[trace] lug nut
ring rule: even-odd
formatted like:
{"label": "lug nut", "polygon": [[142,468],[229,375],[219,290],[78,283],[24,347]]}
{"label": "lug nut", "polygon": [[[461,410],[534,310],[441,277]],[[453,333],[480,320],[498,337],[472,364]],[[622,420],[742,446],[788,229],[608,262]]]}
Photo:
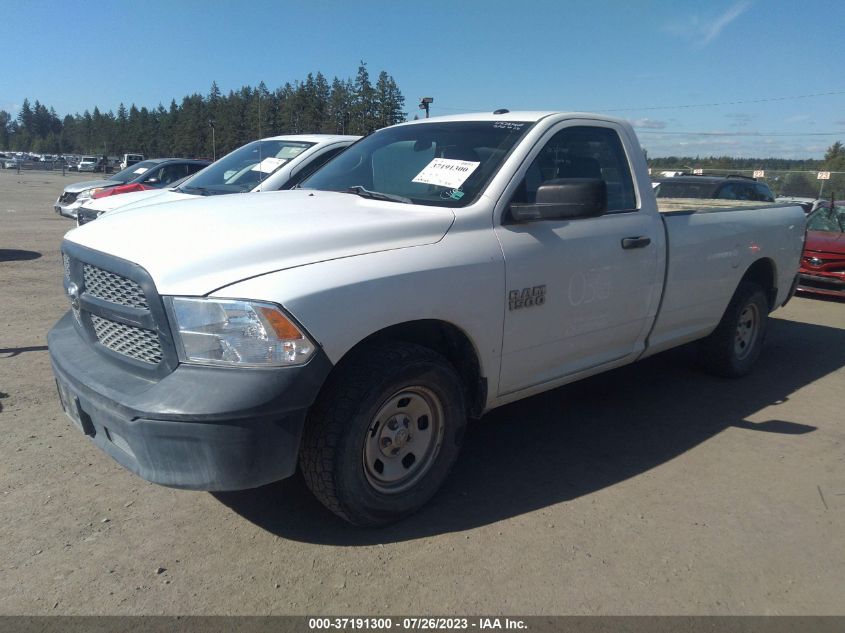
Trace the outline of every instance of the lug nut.
{"label": "lug nut", "polygon": [[388,423],[388,428],[392,430],[396,430],[398,427],[398,423],[395,418],[392,418]]}
{"label": "lug nut", "polygon": [[381,445],[384,449],[392,444],[392,442],[391,438],[387,437],[383,437],[381,440]]}

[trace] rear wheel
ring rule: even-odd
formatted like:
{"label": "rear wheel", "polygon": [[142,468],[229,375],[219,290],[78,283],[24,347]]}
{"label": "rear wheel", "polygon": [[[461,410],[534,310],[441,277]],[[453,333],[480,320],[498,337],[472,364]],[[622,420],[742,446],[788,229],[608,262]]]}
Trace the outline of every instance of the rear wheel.
{"label": "rear wheel", "polygon": [[357,352],[340,367],[330,379],[313,408],[305,429],[299,462],[307,484],[321,502],[338,515],[357,525],[371,526],[387,524],[416,511],[436,492],[445,480],[457,456],[466,420],[463,391],[456,372],[447,360],[432,350],[415,344],[397,342],[370,346]]}
{"label": "rear wheel", "polygon": [[765,292],[758,284],[741,281],[716,330],[701,342],[702,361],[706,368],[717,375],[734,378],[743,376],[749,373],[760,354],[767,329],[769,308],[768,302]]}

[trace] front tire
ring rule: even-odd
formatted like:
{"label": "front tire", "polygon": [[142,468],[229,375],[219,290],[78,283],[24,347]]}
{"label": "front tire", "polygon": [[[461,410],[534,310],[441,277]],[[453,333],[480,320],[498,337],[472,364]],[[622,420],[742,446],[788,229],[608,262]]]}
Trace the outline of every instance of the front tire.
{"label": "front tire", "polygon": [[749,374],[760,355],[768,324],[769,303],[765,293],[759,285],[749,282],[740,282],[716,330],[701,342],[702,362],[710,372],[723,377],[736,378]]}
{"label": "front tire", "polygon": [[328,509],[354,524],[362,526],[385,525],[411,514],[427,502],[445,481],[457,457],[466,421],[464,397],[457,372],[444,357],[425,347],[404,342],[389,342],[362,348],[337,368],[318,398],[307,421],[300,454],[300,465],[309,488]]}

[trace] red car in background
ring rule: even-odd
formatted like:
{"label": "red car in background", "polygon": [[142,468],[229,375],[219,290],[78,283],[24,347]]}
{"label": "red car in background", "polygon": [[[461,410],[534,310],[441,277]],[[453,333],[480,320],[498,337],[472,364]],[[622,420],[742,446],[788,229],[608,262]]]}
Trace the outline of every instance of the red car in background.
{"label": "red car in background", "polygon": [[829,202],[812,212],[807,219],[807,229],[804,248],[800,265],[798,291],[845,298],[845,207],[840,203]]}
{"label": "red car in background", "polygon": [[90,197],[96,199],[109,196],[170,186],[174,183],[205,168],[211,161],[200,159],[188,159],[166,158],[164,159],[153,159],[142,161],[130,166],[120,173],[131,172],[130,179],[122,184],[116,186],[98,189]]}

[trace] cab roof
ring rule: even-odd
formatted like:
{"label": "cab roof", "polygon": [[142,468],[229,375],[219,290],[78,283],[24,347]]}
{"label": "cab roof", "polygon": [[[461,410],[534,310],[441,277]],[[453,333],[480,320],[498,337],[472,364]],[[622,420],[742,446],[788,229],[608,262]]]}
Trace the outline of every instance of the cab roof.
{"label": "cab roof", "polygon": [[553,116],[557,118],[577,118],[592,119],[629,124],[626,120],[595,113],[556,111],[514,111],[497,114],[492,112],[480,112],[432,117],[427,119],[420,119],[400,124],[401,125],[423,124],[427,122],[449,122],[472,121],[502,121],[525,122],[533,123],[545,118]]}
{"label": "cab roof", "polygon": [[278,140],[287,141],[296,141],[312,143],[325,143],[347,141],[354,141],[360,139],[362,136],[354,135],[341,135],[319,134],[289,134],[262,138],[262,141]]}

